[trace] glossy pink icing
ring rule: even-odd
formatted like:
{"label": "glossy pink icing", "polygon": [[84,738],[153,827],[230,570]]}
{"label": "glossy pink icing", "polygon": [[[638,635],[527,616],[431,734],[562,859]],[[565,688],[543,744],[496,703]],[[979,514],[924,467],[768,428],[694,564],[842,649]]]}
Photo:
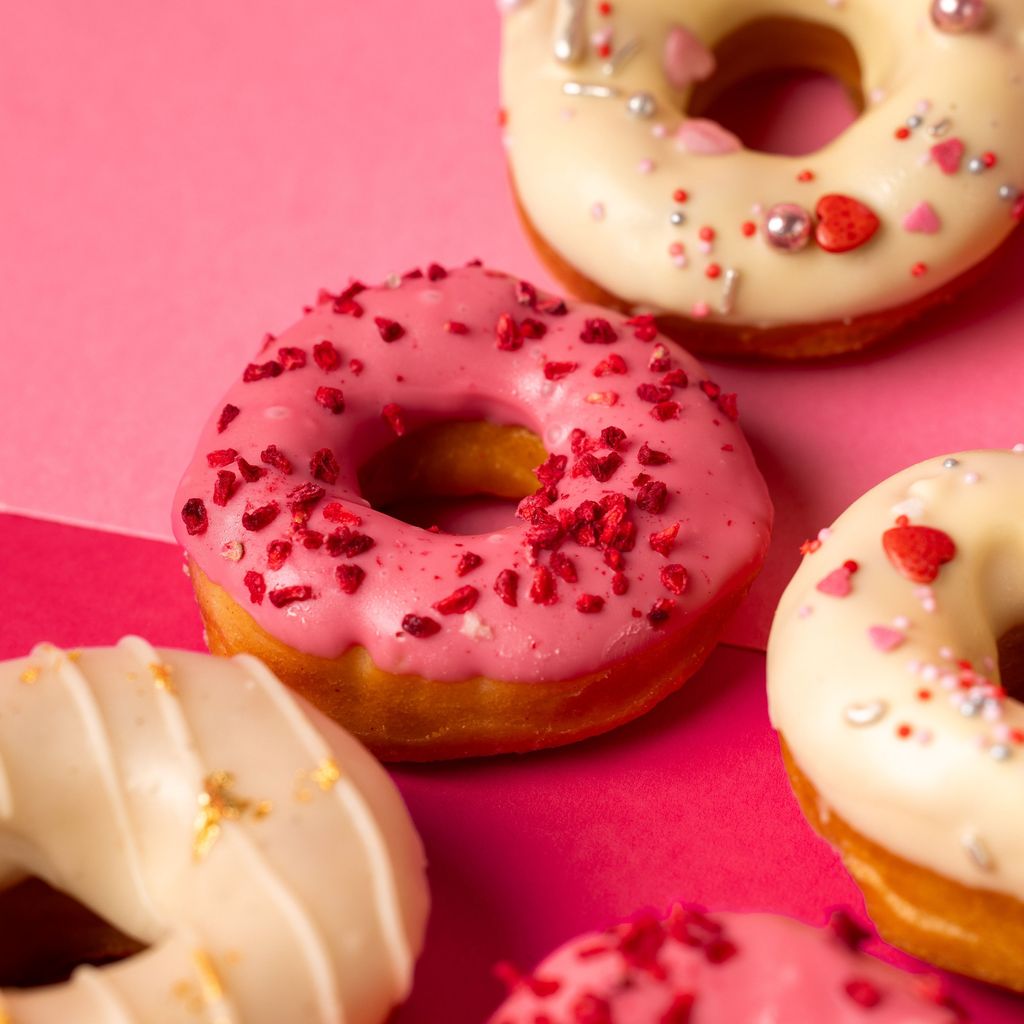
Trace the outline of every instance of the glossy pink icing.
{"label": "glossy pink icing", "polygon": [[607,931],[581,936],[552,953],[528,978],[509,977],[512,993],[488,1024],[580,1024],[788,1024],[951,1024],[962,1019],[945,999],[935,977],[910,975],[855,950],[856,929],[817,930],[776,915],[702,914],[676,909],[665,921],[649,916]]}
{"label": "glossy pink icing", "polygon": [[[736,422],[733,396],[718,395],[700,364],[674,345],[648,368],[662,340],[642,321],[639,326],[597,307],[558,303],[505,275],[472,266],[367,289],[346,299],[323,294],[311,312],[283,335],[266,343],[253,365],[281,364],[281,349],[302,349],[307,365],[233,385],[208,421],[174,499],[173,530],[192,558],[267,630],[294,648],[329,658],[362,644],[382,668],[451,681],[482,675],[519,682],[570,678],[639,653],[748,581],[765,556],[772,514],[766,488]],[[616,595],[613,555],[566,534],[549,542],[574,564],[576,583],[554,576],[555,603],[538,604],[529,596],[536,567],[552,565],[552,550],[530,547],[526,520],[490,533],[466,536],[430,533],[370,508],[358,491],[357,468],[395,438],[384,407],[395,406],[407,430],[440,420],[481,419],[533,428],[553,456],[564,456],[567,467],[547,516],[625,494],[636,545],[623,553],[627,593]],[[291,520],[288,494],[305,483],[325,489],[304,526],[320,539],[347,528],[374,541],[369,550],[332,557],[328,543],[309,549]],[[599,436],[610,425],[626,432],[618,453],[622,462],[603,483],[586,472],[614,454]],[[206,454],[228,448],[267,473],[254,482],[243,482],[237,462],[211,468]],[[433,605],[466,585],[477,589],[476,603],[469,613],[441,614]],[[639,508],[637,475],[665,484],[664,508]],[[311,478],[311,456],[328,447],[339,464],[334,483]],[[495,591],[496,577],[506,569],[520,574],[515,608]],[[335,572],[340,564],[356,566],[366,574],[355,593],[344,593]],[[414,637],[402,628],[407,615],[431,618],[440,628],[433,636]],[[340,357],[337,368],[323,369],[314,358],[314,345],[328,340]],[[273,444],[295,467],[290,475],[261,461],[261,453]],[[206,524],[190,535],[181,510],[202,500]],[[270,598],[290,587],[310,587],[312,597],[277,607]],[[268,568],[268,543],[290,541],[292,549],[279,569]],[[250,512],[275,501],[281,510],[272,523],[256,530]],[[219,471],[236,474],[225,505],[212,501]],[[637,456],[644,443],[670,457],[663,465],[640,465]],[[651,547],[650,536],[680,526],[663,554]],[[254,604],[245,574],[260,574],[267,594]],[[481,565],[460,577],[455,568],[467,551],[480,557]],[[499,347],[499,333],[514,346],[520,333],[545,333],[510,351]],[[349,526],[328,519],[340,506],[362,520]],[[662,388],[662,405],[639,397],[637,387]],[[599,364],[621,360],[625,373],[594,374]],[[592,337],[609,327],[615,340],[587,344],[588,321]],[[658,602],[668,618],[655,625],[647,618]],[[573,453],[573,429],[586,431],[586,444]],[[219,432],[225,405],[240,412]],[[680,574],[669,566],[685,567],[685,588],[679,595]],[[660,383],[668,371],[676,371],[676,385]],[[314,395],[324,387],[334,389],[319,403]],[[452,321],[467,328],[464,334],[445,327]]]}

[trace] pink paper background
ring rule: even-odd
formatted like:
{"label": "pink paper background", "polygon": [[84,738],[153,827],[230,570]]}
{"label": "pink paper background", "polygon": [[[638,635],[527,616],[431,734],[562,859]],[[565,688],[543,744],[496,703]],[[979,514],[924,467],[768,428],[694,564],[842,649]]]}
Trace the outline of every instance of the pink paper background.
{"label": "pink paper background", "polygon": [[[0,295],[6,323],[0,381],[0,506],[161,538],[169,538],[168,501],[202,421],[266,332],[285,328],[320,285],[339,286],[350,274],[372,280],[431,259],[458,263],[474,256],[547,284],[514,219],[497,127],[498,19],[491,4],[466,0],[281,3],[183,0],[173,5],[39,1],[7,7],[0,42]],[[436,908],[414,998],[400,1022],[479,1022],[499,997],[487,971],[497,958],[531,963],[556,942],[644,905],[662,907],[679,896],[722,907],[775,909],[818,922],[828,904],[860,902],[833,855],[808,832],[789,794],[765,715],[761,654],[724,648],[688,687],[646,719],[601,740],[532,758],[395,772],[430,852]],[[768,567],[729,636],[733,642],[760,649],[778,592],[797,561],[796,547],[866,488],[919,457],[975,446],[1007,446],[1024,438],[1022,237],[1015,238],[985,282],[878,353],[821,366],[717,365],[713,375],[741,397],[742,419],[778,505],[778,528]],[[8,516],[0,518],[0,658],[20,654],[41,637],[73,645],[110,642],[132,630],[163,644],[201,647],[198,619],[172,546]],[[833,89],[815,86],[801,92],[787,122],[763,130],[781,150],[807,144],[812,125],[849,116]],[[958,981],[981,1024],[1021,1019],[1022,1002]]]}

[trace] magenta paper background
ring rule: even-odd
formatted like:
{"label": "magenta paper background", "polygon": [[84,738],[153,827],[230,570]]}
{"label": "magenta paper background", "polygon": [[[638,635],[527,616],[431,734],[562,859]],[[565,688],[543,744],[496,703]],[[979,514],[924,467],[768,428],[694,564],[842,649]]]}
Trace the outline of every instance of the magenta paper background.
{"label": "magenta paper background", "polygon": [[[370,280],[431,260],[458,262],[474,257],[549,284],[523,239],[509,197],[497,124],[498,17],[488,0],[302,2],[180,0],[175,4],[37,0],[5,5],[0,47],[0,269],[0,507],[167,539],[170,497],[202,421],[264,335],[286,327],[321,285],[337,287],[351,275]],[[487,973],[498,958],[529,964],[556,942],[644,905],[662,907],[680,896],[718,907],[778,910],[819,922],[827,905],[860,901],[832,854],[808,832],[790,796],[765,714],[761,653],[775,599],[796,562],[796,547],[870,485],[915,460],[946,451],[1024,441],[1023,237],[1016,237],[983,283],[876,354],[817,366],[715,365],[715,379],[740,394],[742,420],[777,503],[779,525],[767,568],[728,638],[755,651],[722,648],[689,687],[647,718],[606,738],[547,755],[395,772],[430,851],[436,910],[414,997],[399,1024],[472,1024],[497,1003],[499,989]],[[105,643],[134,630],[159,643],[200,648],[199,620],[172,546],[0,515],[0,658],[21,654],[43,637],[71,645]],[[1021,1020],[1022,1002],[958,981],[980,1024]],[[828,92],[810,98],[816,117],[843,118],[841,104]],[[809,137],[800,123],[778,130],[783,144]]]}

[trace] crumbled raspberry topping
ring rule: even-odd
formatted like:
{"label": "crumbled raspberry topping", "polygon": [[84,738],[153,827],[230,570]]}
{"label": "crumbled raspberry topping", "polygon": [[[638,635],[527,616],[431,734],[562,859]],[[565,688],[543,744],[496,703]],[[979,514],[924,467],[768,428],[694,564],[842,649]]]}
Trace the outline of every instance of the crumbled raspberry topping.
{"label": "crumbled raspberry topping", "polygon": [[315,478],[323,481],[328,484],[335,484],[341,469],[332,451],[325,447],[316,451],[311,458],[309,467],[311,475]]}
{"label": "crumbled raspberry topping", "polygon": [[531,600],[535,603],[545,605],[551,605],[557,602],[557,590],[554,576],[547,566],[540,565],[535,568],[529,594]]}
{"label": "crumbled raspberry topping", "polygon": [[687,588],[689,576],[686,569],[681,564],[673,563],[660,568],[660,579],[662,583],[668,590],[677,595],[681,595]]}
{"label": "crumbled raspberry topping", "polygon": [[636,506],[645,511],[655,514],[661,513],[665,507],[667,499],[667,486],[661,481],[649,480],[639,485],[636,497]]}
{"label": "crumbled raspberry topping", "polygon": [[517,595],[519,580],[519,575],[516,571],[509,569],[500,571],[496,578],[494,586],[495,591],[505,604],[515,608],[518,604]]}
{"label": "crumbled raspberry topping", "polygon": [[564,581],[570,583],[576,583],[578,578],[574,563],[568,556],[561,552],[556,551],[552,553],[549,561],[551,570],[560,578]]}
{"label": "crumbled raspberry topping", "polygon": [[382,417],[387,421],[395,435],[399,437],[406,435],[407,429],[402,408],[397,403],[388,403],[383,406],[382,411]]}
{"label": "crumbled raspberry topping", "polygon": [[251,483],[256,481],[266,475],[267,471],[261,467],[255,466],[242,457],[238,456],[237,463],[240,474],[245,481]]}
{"label": "crumbled raspberry topping", "polygon": [[679,532],[680,522],[676,522],[662,530],[651,534],[649,538],[650,547],[667,558]]}
{"label": "crumbled raspberry topping", "polygon": [[283,371],[282,365],[276,361],[272,360],[262,364],[249,364],[246,368],[243,374],[243,381],[249,383],[279,376]]}
{"label": "crumbled raspberry topping", "polygon": [[276,501],[271,501],[266,504],[253,509],[246,509],[241,518],[242,524],[245,529],[256,532],[264,528],[272,522],[279,515],[280,507]]}
{"label": "crumbled raspberry topping", "polygon": [[188,534],[193,536],[204,534],[208,527],[208,517],[204,502],[199,498],[190,498],[185,503],[182,509],[181,515]]}
{"label": "crumbled raspberry topping", "polygon": [[295,347],[283,347],[278,350],[278,355],[283,368],[287,371],[297,370],[305,367],[307,360],[306,352],[303,349]]}
{"label": "crumbled raspberry topping", "polygon": [[531,340],[535,340],[543,338],[547,332],[547,325],[535,318],[527,317],[522,320],[519,326],[520,333],[524,339]]}
{"label": "crumbled raspberry topping", "polygon": [[544,367],[544,374],[547,380],[559,380],[567,376],[578,368],[578,363],[574,362],[547,362]]}
{"label": "crumbled raspberry topping", "polygon": [[294,585],[270,591],[268,595],[270,602],[278,609],[299,601],[309,600],[313,595],[312,588],[307,585]]}
{"label": "crumbled raspberry topping", "polygon": [[267,563],[270,570],[278,570],[284,565],[292,550],[292,543],[287,540],[279,539],[269,542],[267,549]]}
{"label": "crumbled raspberry topping", "polygon": [[675,607],[675,600],[666,598],[661,598],[656,600],[647,614],[647,618],[650,624],[655,627],[662,625],[667,621]]}
{"label": "crumbled raspberry topping", "polygon": [[476,587],[467,585],[456,589],[453,593],[435,603],[433,607],[443,615],[462,614],[472,609],[478,601],[479,593]]}
{"label": "crumbled raspberry topping", "polygon": [[579,339],[586,344],[609,344],[615,342],[618,336],[609,321],[603,318],[591,318],[586,320]]}
{"label": "crumbled raspberry topping", "polygon": [[235,473],[229,470],[220,470],[217,474],[213,492],[213,504],[220,506],[225,506],[234,492],[236,484],[236,477]]}
{"label": "crumbled raspberry topping", "polygon": [[853,978],[845,984],[844,988],[846,993],[852,1001],[866,1008],[872,1008],[878,1005],[882,1000],[882,994],[873,983],[863,978]]}
{"label": "crumbled raspberry topping", "polygon": [[406,330],[398,322],[383,317],[377,316],[374,320],[382,340],[388,343],[394,342],[404,336]]}
{"label": "crumbled raspberry topping", "polygon": [[432,282],[445,279],[448,276],[447,269],[435,262],[428,265],[426,273],[428,280]]}
{"label": "crumbled raspberry topping", "polygon": [[603,609],[605,602],[604,598],[597,595],[589,594],[582,594],[577,598],[576,607],[579,612],[586,614],[590,614],[599,612]]}
{"label": "crumbled raspberry topping", "polygon": [[502,313],[499,317],[495,329],[498,349],[505,351],[514,351],[520,349],[523,344],[523,338],[514,318],[509,313]]}
{"label": "crumbled raspberry topping", "polygon": [[223,433],[227,426],[240,414],[240,409],[232,404],[226,404],[223,409],[218,420],[217,429],[217,433]]}
{"label": "crumbled raspberry topping", "polygon": [[338,502],[330,502],[322,509],[323,518],[330,522],[338,524],[343,524],[347,526],[358,526],[362,524],[362,518],[358,515],[346,509],[343,505]]}
{"label": "crumbled raspberry topping", "polygon": [[679,418],[681,407],[676,401],[661,401],[651,407],[651,416],[657,420],[663,422],[672,419]]}
{"label": "crumbled raspberry topping", "polygon": [[326,549],[332,557],[345,557],[352,558],[364,553],[376,545],[373,538],[367,535],[342,526],[327,536],[326,543]]}
{"label": "crumbled raspberry topping", "polygon": [[366,573],[360,566],[349,563],[344,563],[337,566],[335,572],[340,587],[343,592],[350,595],[356,593],[365,578]]}
{"label": "crumbled raspberry topping", "polygon": [[458,577],[462,577],[468,574],[480,566],[483,562],[482,557],[472,552],[464,552],[457,563],[455,572]]}
{"label": "crumbled raspberry topping", "polygon": [[623,429],[613,426],[609,426],[604,428],[601,432],[600,437],[601,443],[612,450],[620,451],[627,437]]}
{"label": "crumbled raspberry topping", "polygon": [[673,388],[666,385],[660,386],[648,382],[640,384],[635,390],[639,398],[643,401],[651,403],[664,403],[671,399]]}
{"label": "crumbled raspberry topping", "polygon": [[263,575],[255,571],[249,570],[244,577],[244,584],[249,591],[251,602],[255,604],[262,604],[263,599],[266,592],[266,584]]}
{"label": "crumbled raspberry topping", "polygon": [[315,393],[315,399],[317,403],[329,411],[333,414],[341,414],[346,408],[343,392],[338,388],[326,386],[319,386]]}
{"label": "crumbled raspberry topping", "polygon": [[665,453],[651,448],[647,442],[644,442],[638,451],[637,456],[637,461],[642,465],[646,466],[666,464],[671,458]]}
{"label": "crumbled raspberry topping", "polygon": [[261,461],[270,466],[279,470],[285,474],[291,474],[293,470],[292,462],[284,455],[276,445],[271,444],[261,452]]}
{"label": "crumbled raspberry topping", "polygon": [[211,451],[206,456],[209,468],[217,468],[226,466],[233,462],[239,453],[233,448]]}
{"label": "crumbled raspberry topping", "polygon": [[442,627],[437,621],[429,617],[423,617],[412,614],[406,614],[402,621],[402,629],[410,635],[416,638],[428,638],[438,633]]}
{"label": "crumbled raspberry topping", "polygon": [[449,333],[457,335],[465,335],[469,333],[469,327],[465,323],[458,321],[446,321],[444,325],[444,330]]}
{"label": "crumbled raspberry topping", "polygon": [[326,372],[333,372],[341,367],[341,355],[330,340],[326,339],[314,345],[313,351],[314,359],[319,367]]}
{"label": "crumbled raspberry topping", "polygon": [[653,314],[642,314],[632,317],[626,321],[627,325],[633,327],[635,336],[639,340],[645,342],[652,341],[657,335],[657,325]]}
{"label": "crumbled raspberry topping", "polygon": [[610,353],[607,357],[599,362],[592,371],[594,376],[601,377],[611,375],[621,375],[627,373],[628,369],[626,362],[618,353]]}

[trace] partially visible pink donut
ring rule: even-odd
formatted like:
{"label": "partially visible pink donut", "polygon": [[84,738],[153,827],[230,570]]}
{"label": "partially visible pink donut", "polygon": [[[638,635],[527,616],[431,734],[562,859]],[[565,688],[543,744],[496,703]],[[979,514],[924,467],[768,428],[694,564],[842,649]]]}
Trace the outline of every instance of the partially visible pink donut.
{"label": "partially visible pink donut", "polygon": [[[303,320],[263,347],[208,420],[175,499],[174,530],[187,552],[213,652],[249,651],[384,757],[422,759],[535,749],[591,735],[640,714],[698,669],[764,559],[772,514],[768,494],[738,425],[736,396],[723,392],[692,357],[662,340],[649,317],[632,318],[546,296],[512,277],[473,266],[449,271],[435,265],[382,286],[325,294]],[[517,518],[504,528],[461,537],[419,528],[379,510],[417,478],[420,490],[521,497]]]}
{"label": "partially visible pink donut", "polygon": [[572,940],[547,957],[531,975],[521,975],[505,964],[497,970],[510,987],[509,997],[489,1020],[489,1024],[906,1024],[952,1024],[965,1018],[934,976],[908,974],[857,951],[864,932],[840,911],[824,931],[775,915],[706,914],[676,906],[665,919],[649,914]]}

